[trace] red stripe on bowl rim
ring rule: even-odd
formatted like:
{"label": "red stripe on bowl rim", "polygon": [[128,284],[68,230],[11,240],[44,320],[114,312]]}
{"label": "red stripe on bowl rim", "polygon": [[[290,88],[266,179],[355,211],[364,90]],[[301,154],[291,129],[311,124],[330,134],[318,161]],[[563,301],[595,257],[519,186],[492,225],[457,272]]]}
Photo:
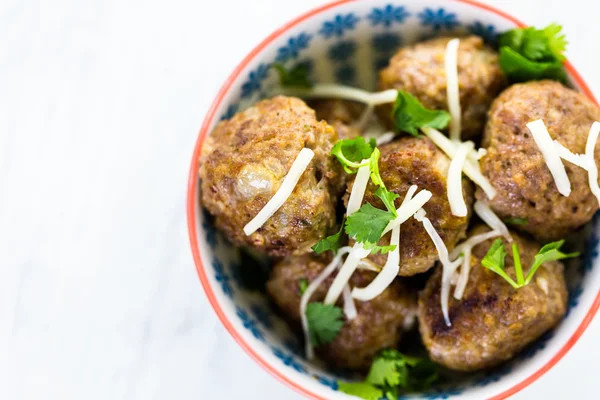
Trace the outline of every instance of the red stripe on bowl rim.
{"label": "red stripe on bowl rim", "polygon": [[[292,20],[273,32],[250,52],[233,71],[222,86],[207,113],[200,129],[194,150],[188,178],[187,205],[187,215],[188,231],[193,257],[198,275],[207,297],[216,314],[228,332],[249,356],[273,376],[297,392],[312,399],[325,400],[280,373],[277,368],[267,362],[246,342],[226,316],[216,299],[215,295],[208,281],[208,277],[201,259],[196,232],[196,211],[197,201],[196,194],[198,183],[198,161],[203,142],[217,110],[227,92],[251,60],[272,42],[290,29],[302,22],[318,14],[344,4],[353,2],[358,0],[339,0],[324,5],[309,11]],[[589,325],[600,306],[600,289],[593,303],[574,333],[552,358],[538,370],[512,387],[488,399],[497,400],[505,399],[527,387],[549,370],[571,349]],[[514,23],[518,27],[526,27],[524,23],[510,15],[491,6],[472,0],[447,0],[463,3],[495,14]],[[580,75],[567,60],[565,66],[569,74],[581,91],[592,101],[599,105],[591,91]]]}

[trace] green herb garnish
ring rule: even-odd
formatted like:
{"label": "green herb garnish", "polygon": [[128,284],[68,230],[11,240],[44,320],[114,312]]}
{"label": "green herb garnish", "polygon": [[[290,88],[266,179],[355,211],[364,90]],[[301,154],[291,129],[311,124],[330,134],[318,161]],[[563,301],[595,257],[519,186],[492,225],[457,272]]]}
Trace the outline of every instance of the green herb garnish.
{"label": "green herb garnish", "polygon": [[396,245],[383,245],[383,246],[375,244],[369,243],[363,243],[363,248],[370,251],[373,254],[378,253],[378,252],[385,255],[385,254],[396,249]]}
{"label": "green herb garnish", "polygon": [[365,166],[361,162],[366,159],[369,159],[376,148],[376,143],[374,139],[371,139],[368,143],[364,138],[359,136],[354,139],[341,139],[334,145],[330,153],[335,156],[342,165],[345,171],[350,174],[355,173],[355,169]]}
{"label": "green herb garnish", "polygon": [[564,82],[566,78],[566,74],[562,64],[565,59],[564,53],[567,43],[565,35],[561,33],[562,27],[556,24],[551,24],[542,30],[532,27],[513,29],[501,35],[499,40],[500,50],[499,63],[505,74],[514,82],[519,82],[544,79],[552,79]]}
{"label": "green herb garnish", "polygon": [[339,390],[345,393],[367,400],[378,400],[384,397],[390,400],[398,399],[399,389],[412,390],[420,390],[425,389],[431,385],[438,377],[437,370],[434,364],[430,360],[406,356],[395,350],[384,350],[380,354],[373,362],[366,380],[362,382],[352,383],[338,382]]}
{"label": "green herb garnish", "polygon": [[449,123],[451,118],[448,112],[441,110],[433,110],[425,108],[416,97],[409,93],[399,90],[392,111],[392,117],[397,131],[406,132],[416,137],[419,137],[418,129],[425,126],[443,130]]}
{"label": "green herb garnish", "polygon": [[345,222],[345,217],[342,221],[339,231],[321,240],[316,244],[312,248],[315,253],[320,254],[331,249],[335,254],[344,243],[344,236],[343,234]]}
{"label": "green herb garnish", "polygon": [[[368,143],[362,136],[354,139],[343,139],[337,142],[331,150],[331,154],[335,156],[342,165],[347,173],[355,173],[358,168],[369,167],[370,179],[378,187],[374,194],[381,199],[385,206],[387,211],[378,209],[367,203],[346,219],[345,232],[356,241],[362,243],[364,248],[374,253],[380,252],[384,254],[395,249],[395,246],[378,246],[377,244],[387,224],[396,217],[397,213],[394,202],[399,195],[387,190],[380,174],[378,165],[380,152],[376,147],[376,142],[372,138]],[[340,237],[333,235],[317,243],[312,249],[318,253],[330,249],[339,250],[339,244],[336,248],[332,243],[340,243]]]}
{"label": "green herb garnish", "polygon": [[280,85],[283,87],[308,88],[312,88],[313,84],[308,77],[309,73],[307,65],[303,63],[301,63],[287,70],[284,65],[280,63],[276,63],[272,65],[278,73],[280,80]]}
{"label": "green herb garnish", "polygon": [[327,344],[334,340],[338,334],[343,324],[343,313],[342,309],[334,305],[326,305],[316,302],[308,304],[306,311],[306,315],[308,323],[309,332],[311,343],[316,346]]}
{"label": "green herb garnish", "polygon": [[388,223],[395,217],[391,212],[378,209],[374,207],[369,203],[365,203],[359,210],[348,216],[345,230],[347,234],[358,242],[376,244],[379,240]]}
{"label": "green herb garnish", "polygon": [[300,295],[303,295],[306,290],[308,286],[308,280],[305,278],[301,278],[299,282],[299,291]]}
{"label": "green herb garnish", "polygon": [[528,219],[526,218],[515,217],[512,217],[504,219],[504,222],[511,225],[524,225],[528,224]]}
{"label": "green herb garnish", "polygon": [[482,266],[494,272],[499,275],[509,283],[513,288],[518,289],[530,283],[536,272],[543,263],[558,260],[580,256],[578,252],[566,254],[561,252],[560,249],[564,242],[563,240],[547,244],[540,249],[533,262],[526,277],[524,277],[519,250],[517,244],[513,243],[512,248],[516,282],[505,272],[505,258],[507,254],[505,247],[501,239],[496,239],[481,262]]}

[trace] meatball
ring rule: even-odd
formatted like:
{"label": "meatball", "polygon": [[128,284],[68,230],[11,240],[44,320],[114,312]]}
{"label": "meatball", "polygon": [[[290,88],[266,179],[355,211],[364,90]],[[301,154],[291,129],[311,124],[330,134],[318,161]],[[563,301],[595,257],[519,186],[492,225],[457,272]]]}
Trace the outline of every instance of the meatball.
{"label": "meatball", "polygon": [[316,100],[308,103],[315,111],[318,120],[324,120],[329,124],[334,127],[340,139],[353,138],[359,135],[361,131],[354,125],[358,122],[365,107],[361,104],[356,102],[336,99],[326,100]]}
{"label": "meatball", "polygon": [[[449,315],[452,325],[449,327],[445,324],[440,305],[440,291],[442,270],[440,266],[429,279],[424,290],[420,293],[418,309],[419,326],[423,341],[432,360],[454,370],[472,371],[495,366],[509,359],[558,323],[565,313],[567,304],[567,292],[562,263],[557,261],[545,263],[539,268],[530,284],[516,290],[499,275],[481,266],[482,259],[493,242],[490,240],[475,247],[471,257],[471,270],[468,284],[461,300],[455,300],[452,295],[449,302]],[[522,263],[526,272],[540,248],[539,244],[516,234],[511,235],[518,245]],[[506,272],[515,280],[511,246],[507,245]],[[486,232],[487,228],[479,227],[476,232]]]}
{"label": "meatball", "polygon": [[[416,292],[412,291],[397,280],[376,298],[367,302],[356,301],[357,317],[351,321],[346,321],[335,339],[330,343],[316,349],[318,353],[326,362],[336,367],[363,370],[368,369],[375,355],[382,349],[396,346],[405,327],[410,327],[414,321],[416,310]],[[331,258],[306,254],[299,256],[291,256],[284,259],[274,266],[271,277],[267,284],[268,293],[282,312],[293,324],[298,325],[300,320],[299,308],[301,296],[298,285],[303,278],[311,282],[326,266]],[[376,273],[359,270],[353,274],[350,282],[351,286],[364,287],[374,279]],[[335,276],[333,273],[317,290],[312,296],[311,301],[322,301]]]}
{"label": "meatball", "polygon": [[[436,230],[449,250],[453,249],[457,242],[464,237],[472,213],[473,187],[469,179],[463,178],[463,195],[468,208],[468,217],[459,217],[452,215],[447,195],[447,174],[450,162],[446,155],[441,151],[427,138],[404,137],[391,143],[379,147],[381,154],[379,161],[379,171],[387,189],[399,195],[394,206],[399,207],[411,185],[417,185],[419,190],[425,189],[432,192],[432,197],[423,207]],[[431,268],[438,259],[438,253],[430,237],[421,223],[412,218],[401,225],[400,248],[400,276],[410,276],[424,272]],[[382,201],[374,195],[377,187],[370,181],[363,200],[370,203],[375,207],[385,209]],[[370,260],[382,267],[388,257],[379,253],[369,256]],[[380,244],[388,245],[392,234],[389,233],[380,240]],[[353,180],[347,187],[346,203],[352,188]]]}
{"label": "meatball", "polygon": [[[314,111],[298,98],[279,97],[262,101],[242,112],[237,113],[232,119],[220,122],[205,142],[200,160],[201,198],[202,204],[215,218],[216,225],[236,245],[249,246],[273,256],[281,256],[308,251],[312,245],[325,236],[336,221],[335,204],[343,188],[342,171],[339,165],[329,153],[337,138],[335,130],[325,122],[317,122]],[[256,232],[247,237],[242,228],[260,211],[276,192],[299,152],[305,147],[313,150],[315,155],[290,196],[280,209]]]}
{"label": "meatball", "polygon": [[[484,132],[483,146],[487,148],[487,153],[480,162],[482,172],[497,190],[496,196],[490,201],[480,189],[476,193],[477,198],[487,201],[498,215],[505,218],[516,217],[524,219],[526,223],[517,227],[544,241],[562,238],[568,232],[579,227],[589,221],[598,209],[598,201],[590,190],[587,171],[568,162],[563,162],[573,190],[568,198],[558,192],[555,182],[539,149],[525,124],[539,118],[543,119],[550,135],[574,153],[584,153],[589,130],[593,122],[600,119],[600,109],[583,95],[552,81],[540,81],[513,85],[502,93],[494,102],[489,112],[489,119]],[[600,146],[596,146],[595,153],[596,162],[600,162]]]}
{"label": "meatball", "polygon": [[[397,89],[409,92],[420,100],[426,108],[448,110],[446,76],[444,64],[446,45],[451,38],[445,37],[430,40],[399,50],[390,61],[389,65],[380,72],[378,85],[381,90],[390,89]],[[484,127],[487,111],[492,101],[506,85],[506,81],[498,62],[498,56],[496,52],[483,44],[483,40],[476,36],[460,38],[458,54],[458,74],[462,115],[462,138],[470,138],[480,134]],[[387,106],[379,110],[389,119],[391,107]]]}

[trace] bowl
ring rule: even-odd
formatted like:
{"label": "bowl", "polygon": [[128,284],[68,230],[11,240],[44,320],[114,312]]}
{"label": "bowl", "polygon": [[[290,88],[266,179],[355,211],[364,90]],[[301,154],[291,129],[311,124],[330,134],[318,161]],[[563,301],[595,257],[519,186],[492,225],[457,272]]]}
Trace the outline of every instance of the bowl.
{"label": "bowl", "polygon": [[[524,24],[506,13],[470,0],[382,0],[360,1],[342,0],[317,8],[298,17],[275,31],[250,52],[231,74],[223,85],[208,112],[199,133],[190,168],[187,201],[187,215],[190,241],[197,272],[208,299],[224,326],[244,350],[259,364],[274,376],[305,396],[316,399],[351,399],[337,390],[337,380],[345,377],[304,358],[298,339],[273,311],[264,294],[252,287],[240,266],[239,253],[219,235],[199,205],[198,160],[203,141],[220,120],[228,118],[264,97],[277,82],[277,77],[269,68],[275,61],[290,66],[303,63],[308,67],[312,78],[319,82],[336,82],[374,89],[377,69],[383,66],[399,46],[438,35],[456,32],[472,32],[493,44],[498,33]],[[560,324],[522,352],[512,361],[497,368],[451,385],[440,386],[412,397],[432,399],[455,397],[479,399],[503,399],[528,386],[556,364],[576,342],[588,325],[600,305],[600,268],[597,264],[599,245],[598,214],[587,227],[584,253],[581,261],[566,268],[569,289],[568,312]],[[566,66],[571,84],[595,102],[591,92],[574,68],[567,61]]]}

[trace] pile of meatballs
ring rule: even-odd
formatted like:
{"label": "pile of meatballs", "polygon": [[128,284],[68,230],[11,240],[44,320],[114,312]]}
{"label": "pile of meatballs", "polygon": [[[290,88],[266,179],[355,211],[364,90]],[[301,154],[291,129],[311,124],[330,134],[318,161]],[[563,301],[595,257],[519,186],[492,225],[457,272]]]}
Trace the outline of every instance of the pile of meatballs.
{"label": "pile of meatballs", "polygon": [[[600,121],[600,110],[582,95],[554,81],[538,81],[509,85],[498,63],[498,55],[477,36],[461,38],[458,56],[458,70],[464,139],[473,140],[488,151],[480,161],[481,170],[498,193],[491,199],[464,177],[463,194],[470,211],[465,218],[452,215],[446,192],[446,180],[450,159],[427,138],[399,135],[391,142],[380,146],[379,170],[387,189],[399,195],[395,207],[399,207],[411,184],[434,194],[424,209],[449,251],[467,237],[490,230],[471,213],[475,199],[486,202],[501,219],[518,219],[524,223],[511,225],[513,241],[518,244],[524,269],[528,267],[544,242],[563,239],[589,221],[598,209],[598,202],[590,190],[586,170],[564,162],[573,189],[569,198],[559,194],[553,178],[526,124],[541,117],[551,136],[574,153],[584,153],[589,128],[594,121]],[[200,158],[201,204],[214,218],[215,224],[234,245],[249,248],[272,257],[275,262],[266,285],[267,294],[293,329],[300,335],[300,287],[302,280],[312,281],[331,260],[332,254],[315,255],[310,246],[337,230],[355,177],[345,173],[330,151],[337,140],[362,134],[355,124],[363,109],[361,104],[339,100],[318,100],[308,104],[297,98],[279,96],[261,102],[219,123],[205,142]],[[319,357],[333,367],[365,371],[380,350],[397,347],[404,333],[416,325],[431,360],[453,370],[472,371],[493,367],[509,359],[560,321],[566,311],[567,293],[562,262],[545,262],[530,284],[516,291],[498,275],[480,265],[493,239],[473,248],[469,281],[461,301],[451,297],[449,307],[451,326],[445,324],[440,305],[441,269],[436,249],[421,223],[411,218],[401,228],[399,277],[378,297],[368,302],[357,301],[357,318],[346,322],[333,342],[316,348]],[[438,38],[400,49],[379,74],[379,89],[398,89],[412,93],[424,106],[433,109],[447,109],[444,51],[449,38]],[[299,152],[306,146],[316,153],[287,202],[256,232],[246,237],[242,229],[273,196]],[[358,269],[351,278],[350,286],[364,287],[375,278],[376,272]],[[363,201],[383,209],[384,205],[374,194],[376,187],[370,183]],[[315,303],[323,300],[334,275],[325,281],[310,299]],[[390,106],[381,106],[377,113],[381,123],[391,125]],[[511,246],[507,245],[506,272],[514,277]],[[387,256],[379,254],[369,256],[369,262],[382,268]],[[419,279],[407,278],[419,274],[426,278],[426,284],[415,284]],[[600,163],[600,146],[596,146],[595,160]],[[389,234],[379,244],[389,243]]]}

